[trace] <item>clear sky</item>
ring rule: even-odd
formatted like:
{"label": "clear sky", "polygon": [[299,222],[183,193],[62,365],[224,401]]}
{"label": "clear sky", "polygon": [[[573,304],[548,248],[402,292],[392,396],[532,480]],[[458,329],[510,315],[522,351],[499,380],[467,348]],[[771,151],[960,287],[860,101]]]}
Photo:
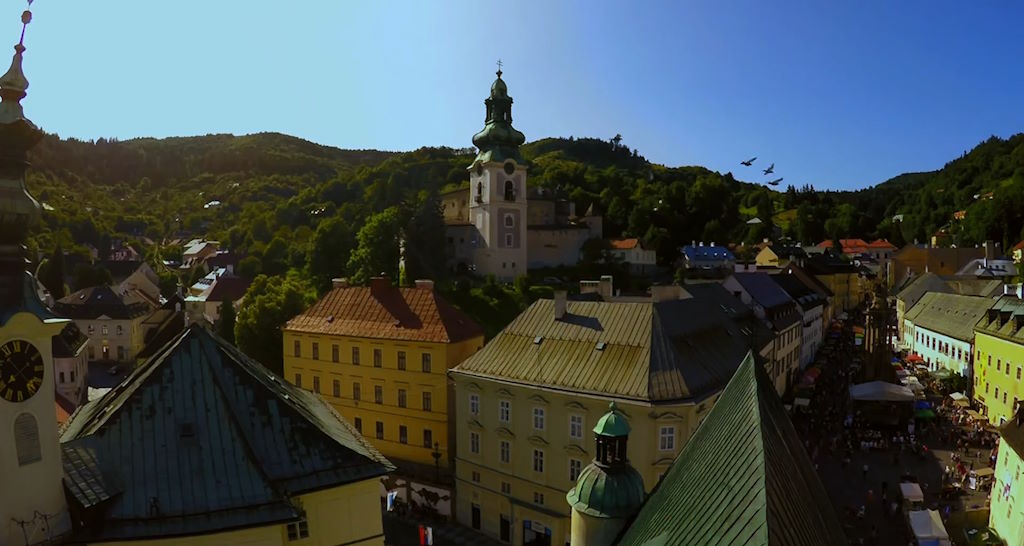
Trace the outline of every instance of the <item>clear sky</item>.
{"label": "clear sky", "polygon": [[[27,115],[49,132],[86,139],[278,131],[336,147],[408,150],[428,145],[469,146],[472,134],[482,127],[485,99],[500,57],[514,105],[515,125],[531,140],[549,136],[611,137],[617,133],[652,161],[669,165],[701,165],[751,181],[765,180],[760,172],[737,163],[756,154],[755,168],[774,162],[783,182],[825,188],[857,188],[877,183],[902,172],[937,169],[990,135],[1009,136],[1024,129],[1024,40],[1019,39],[1024,3],[939,0],[801,1],[728,0],[676,1],[477,1],[221,0],[160,2],[145,0],[37,0],[26,37]],[[0,41],[16,42],[23,4],[6,0],[0,15]]]}

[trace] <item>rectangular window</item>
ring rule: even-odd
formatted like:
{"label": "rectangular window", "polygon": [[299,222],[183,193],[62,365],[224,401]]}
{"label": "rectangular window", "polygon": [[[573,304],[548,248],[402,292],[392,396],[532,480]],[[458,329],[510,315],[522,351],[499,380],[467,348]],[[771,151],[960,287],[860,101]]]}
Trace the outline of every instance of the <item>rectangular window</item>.
{"label": "rectangular window", "polygon": [[354,425],[357,431],[361,434],[362,434],[362,419],[358,417],[354,418]]}
{"label": "rectangular window", "polygon": [[296,357],[301,357],[301,341],[299,340],[295,340],[293,344],[293,355]]}
{"label": "rectangular window", "polygon": [[398,406],[401,408],[405,408],[407,405],[407,393],[406,389],[398,389],[398,396],[397,394]]}
{"label": "rectangular window", "polygon": [[511,484],[508,482],[503,482],[505,481],[501,482],[501,493],[503,494],[510,495],[511,493]]}
{"label": "rectangular window", "polygon": [[422,392],[422,407],[423,411],[432,411],[432,396],[430,392]]}
{"label": "rectangular window", "polygon": [[469,435],[470,452],[474,454],[479,454],[480,450],[480,438],[479,433],[471,431]]}
{"label": "rectangular window", "polygon": [[544,494],[539,492],[534,492],[533,496],[534,498],[534,503],[539,505],[543,505],[544,503]]}
{"label": "rectangular window", "polygon": [[510,446],[510,442],[503,440],[500,443],[500,461],[505,464],[510,464],[510,453],[511,449]]}
{"label": "rectangular window", "polygon": [[70,374],[69,377],[70,382],[73,383],[75,382],[75,372],[76,371],[72,370],[68,373]]}
{"label": "rectangular window", "polygon": [[296,372],[294,382],[295,386],[302,388],[302,379],[301,374],[297,373]]}
{"label": "rectangular window", "polygon": [[65,374],[62,370],[60,373],[59,371],[59,383],[63,384],[64,382],[65,384]]}
{"label": "rectangular window", "polygon": [[360,356],[359,347],[352,347],[352,363],[355,365],[360,365]]}
{"label": "rectangular window", "polygon": [[499,422],[508,424],[510,420],[510,401],[505,400],[501,400],[499,403]]}
{"label": "rectangular window", "polygon": [[1007,402],[1008,397],[1007,395],[1007,391],[1004,391],[1003,394],[1003,403],[1006,404]]}
{"label": "rectangular window", "polygon": [[335,363],[339,362],[340,357],[339,356],[339,347],[337,344],[333,344],[332,347],[332,362],[336,362]]}
{"label": "rectangular window", "polygon": [[337,398],[341,396],[341,383],[339,379],[334,379],[332,383],[332,395]]}
{"label": "rectangular window", "polygon": [[404,425],[399,425],[399,443],[406,444],[408,440],[407,435],[407,427]]}
{"label": "rectangular window", "polygon": [[533,468],[534,472],[543,473],[544,471],[544,451],[537,449],[533,449]]}
{"label": "rectangular window", "polygon": [[433,447],[433,443],[432,430],[428,429],[423,429],[423,447],[429,448]]}
{"label": "rectangular window", "polygon": [[1016,378],[1017,380],[1021,380],[1022,376],[1022,366],[1018,366],[1016,372]]}
{"label": "rectangular window", "polygon": [[570,421],[569,434],[570,438],[575,439],[582,439],[583,435],[583,416],[579,415],[570,415]]}
{"label": "rectangular window", "polygon": [[512,247],[513,245],[513,234],[509,233],[505,235],[505,246],[508,247]]}
{"label": "rectangular window", "polygon": [[383,389],[381,385],[374,385],[374,402],[377,404],[383,404]]}
{"label": "rectangular window", "polygon": [[398,351],[397,360],[397,364],[398,370],[406,370],[406,351]]}
{"label": "rectangular window", "polygon": [[582,461],[578,459],[571,458],[569,461],[569,480],[575,482],[580,474],[582,467]]}
{"label": "rectangular window", "polygon": [[1009,361],[1005,367],[1005,375],[1009,376],[1011,367],[1011,363]]}
{"label": "rectangular window", "polygon": [[357,401],[361,400],[361,390],[360,383],[354,382],[352,386],[353,396],[353,400]]}
{"label": "rectangular window", "polygon": [[422,371],[425,373],[431,373],[431,354],[427,353],[423,353],[421,360]]}
{"label": "rectangular window", "polygon": [[378,348],[373,348],[373,366],[376,368],[382,368],[382,350]]}
{"label": "rectangular window", "polygon": [[117,325],[116,328],[116,335],[120,336],[123,335],[123,326],[121,325]]}
{"label": "rectangular window", "polygon": [[89,335],[93,335],[95,331],[94,326],[95,325],[90,325],[87,327],[88,333]]}
{"label": "rectangular window", "polygon": [[997,386],[994,391],[994,395],[996,400],[998,400],[1000,391],[999,387]]}
{"label": "rectangular window", "polygon": [[475,483],[479,483],[481,479],[480,473],[477,471],[472,471],[471,474],[471,480]]}
{"label": "rectangular window", "polygon": [[533,408],[533,428],[536,430],[544,430],[545,422],[545,410],[542,408]]}
{"label": "rectangular window", "polygon": [[[469,394],[469,408],[470,414],[475,416],[479,414],[479,395],[475,394]],[[1020,379],[1020,370],[1018,370],[1018,379]]]}
{"label": "rectangular window", "polygon": [[996,368],[997,371],[1001,371],[1001,359],[997,359],[997,363]]}
{"label": "rectangular window", "polygon": [[319,360],[319,346],[318,342],[313,342],[312,345],[312,359],[315,360]]}
{"label": "rectangular window", "polygon": [[384,422],[377,421],[375,426],[376,430],[375,431],[377,439],[384,439]]}
{"label": "rectangular window", "polygon": [[659,443],[659,449],[662,451],[670,451],[675,449],[675,426],[660,426]]}
{"label": "rectangular window", "polygon": [[108,325],[104,325],[100,328],[102,329],[102,334],[104,335],[108,335],[109,331],[109,329]]}
{"label": "rectangular window", "polygon": [[318,376],[314,376],[313,379],[313,390],[314,392],[319,394],[320,392],[320,379]]}
{"label": "rectangular window", "polygon": [[309,537],[308,521],[304,518],[299,520],[299,521],[287,524],[287,536],[289,541],[294,541],[307,538]]}

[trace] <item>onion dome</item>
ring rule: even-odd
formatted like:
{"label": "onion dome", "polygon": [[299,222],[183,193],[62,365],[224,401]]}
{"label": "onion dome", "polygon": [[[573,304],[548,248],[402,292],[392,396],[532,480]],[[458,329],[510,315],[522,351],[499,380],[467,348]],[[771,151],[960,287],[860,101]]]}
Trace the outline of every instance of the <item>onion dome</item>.
{"label": "onion dome", "polygon": [[637,470],[630,465],[626,456],[627,441],[630,428],[626,418],[612,402],[607,413],[600,419],[593,430],[596,436],[597,454],[593,462],[581,472],[574,487],[566,496],[566,500],[575,511],[594,517],[607,518],[622,518],[634,515],[643,503],[645,495],[642,477]]}
{"label": "onion dome", "polygon": [[508,94],[507,86],[501,77],[502,72],[498,69],[496,79],[491,87],[490,96],[485,100],[486,110],[485,127],[473,136],[472,142],[479,150],[477,160],[484,162],[492,161],[497,162],[502,162],[507,159],[514,159],[520,163],[525,163],[519,152],[519,146],[525,143],[525,135],[513,127],[511,111],[513,100]]}

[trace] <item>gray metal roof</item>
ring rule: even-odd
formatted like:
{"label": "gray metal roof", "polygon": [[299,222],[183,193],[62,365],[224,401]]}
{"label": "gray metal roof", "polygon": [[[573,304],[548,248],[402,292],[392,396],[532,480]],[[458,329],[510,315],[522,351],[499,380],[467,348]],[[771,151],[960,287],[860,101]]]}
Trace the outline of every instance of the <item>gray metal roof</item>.
{"label": "gray metal roof", "polygon": [[[538,300],[519,316],[480,351],[453,369],[451,373],[654,402],[699,398],[717,391],[725,385],[749,348],[771,338],[756,319],[730,315],[718,300],[710,297],[694,297],[688,299],[641,303],[568,301],[565,318],[555,319],[553,300]],[[727,294],[738,307],[748,308]]]}
{"label": "gray metal roof", "polygon": [[960,340],[969,342],[973,339],[975,326],[996,301],[992,299],[978,296],[968,296],[935,292],[930,292],[925,294],[911,310],[905,314],[904,319],[909,321],[917,327],[923,328]]}
{"label": "gray metal roof", "polygon": [[[123,484],[120,492],[103,505],[102,528],[85,528],[78,538],[90,541],[201,534],[234,528],[271,524],[296,518],[300,510],[290,502],[290,495],[332,487],[383,475],[395,468],[328,405],[316,395],[290,385],[203,328],[192,325],[109,393],[76,412],[62,438],[70,469],[99,468],[105,481]],[[86,477],[85,469],[66,473],[65,480],[72,491],[81,490],[83,499],[101,495]],[[84,467],[69,460],[87,446],[96,463]]]}
{"label": "gray metal roof", "polygon": [[617,542],[621,546],[688,545],[693,544],[731,546],[778,545],[794,546],[843,545],[846,539],[832,505],[766,373],[749,353],[710,412]]}

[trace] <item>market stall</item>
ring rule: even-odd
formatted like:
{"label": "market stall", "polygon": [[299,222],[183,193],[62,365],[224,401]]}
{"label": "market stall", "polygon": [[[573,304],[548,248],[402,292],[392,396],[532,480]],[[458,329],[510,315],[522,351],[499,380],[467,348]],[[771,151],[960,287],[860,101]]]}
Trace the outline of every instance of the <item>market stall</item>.
{"label": "market stall", "polygon": [[921,510],[908,512],[908,518],[911,529],[919,546],[951,546],[951,542],[944,526],[941,520],[939,512],[934,510]]}
{"label": "market stall", "polygon": [[911,482],[905,482],[900,484],[901,504],[903,509],[906,511],[918,510],[924,507],[924,499],[922,490],[919,484]]}
{"label": "market stall", "polygon": [[851,386],[849,390],[851,399],[861,401],[911,402],[915,401],[915,396],[912,390],[905,386],[879,381],[864,383]]}

